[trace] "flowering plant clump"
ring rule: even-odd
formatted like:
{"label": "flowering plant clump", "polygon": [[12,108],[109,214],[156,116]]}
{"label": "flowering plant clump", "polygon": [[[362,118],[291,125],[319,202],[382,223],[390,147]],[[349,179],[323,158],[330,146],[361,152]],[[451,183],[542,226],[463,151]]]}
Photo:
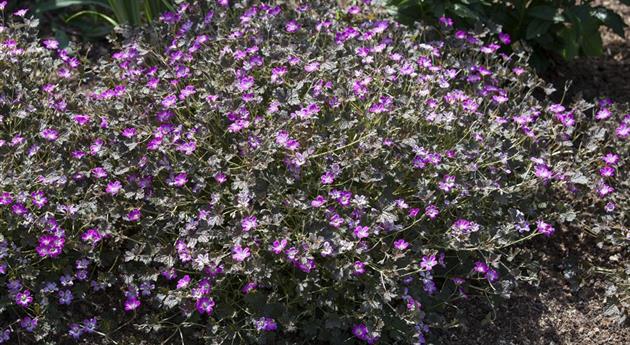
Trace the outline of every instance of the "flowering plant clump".
{"label": "flowering plant clump", "polygon": [[181,3],[176,12],[162,14],[161,24],[128,37],[110,57],[94,63],[83,61],[73,49],[61,49],[52,39],[36,40],[36,22],[24,15],[5,13],[0,32],[0,290],[0,342],[56,344],[60,341],[119,343],[125,333],[150,333],[154,343],[204,338],[205,343],[424,343],[440,309],[476,293],[509,292],[517,275],[512,247],[527,240],[543,240],[564,226],[594,224],[616,243],[627,243],[628,178],[626,172],[630,116],[609,101],[564,106],[532,97],[542,83],[524,67],[524,57],[497,54],[501,41],[494,34],[453,31],[450,27],[403,29],[368,0],[341,8],[329,1],[271,2],[219,0]]}

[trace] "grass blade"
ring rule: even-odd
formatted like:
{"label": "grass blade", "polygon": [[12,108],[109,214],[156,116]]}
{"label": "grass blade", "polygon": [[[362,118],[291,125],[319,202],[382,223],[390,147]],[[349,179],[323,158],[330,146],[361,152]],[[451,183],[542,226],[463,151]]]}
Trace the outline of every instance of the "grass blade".
{"label": "grass blade", "polygon": [[102,13],[97,11],[88,10],[84,10],[74,14],[66,19],[65,22],[68,23],[74,19],[81,16],[86,15],[94,15],[108,22],[113,26],[118,26],[118,24],[115,19],[112,18]]}

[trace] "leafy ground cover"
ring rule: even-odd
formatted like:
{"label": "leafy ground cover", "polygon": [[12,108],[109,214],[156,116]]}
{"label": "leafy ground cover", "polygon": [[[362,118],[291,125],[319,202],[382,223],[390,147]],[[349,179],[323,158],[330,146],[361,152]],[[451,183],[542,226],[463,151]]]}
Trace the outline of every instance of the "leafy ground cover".
{"label": "leafy ground cover", "polygon": [[[80,58],[73,47],[62,49],[55,40],[36,38],[37,24],[23,11],[5,13],[0,36],[3,74],[1,94],[0,243],[2,341],[32,343],[86,342],[123,343],[145,338],[164,343],[420,343],[452,339],[458,332],[448,327],[470,321],[469,303],[511,295],[524,282],[537,282],[539,270],[556,263],[544,254],[571,239],[592,236],[618,256],[626,248],[628,195],[627,159],[630,118],[624,105],[606,100],[560,104],[544,95],[552,90],[525,66],[526,56],[497,54],[503,43],[497,31],[467,32],[451,26],[404,28],[367,1],[337,6],[329,2],[279,3],[203,1],[182,3],[175,12],[162,14],[161,23],[116,43],[115,53],[95,63]],[[589,276],[579,265],[562,269],[568,278]]]}

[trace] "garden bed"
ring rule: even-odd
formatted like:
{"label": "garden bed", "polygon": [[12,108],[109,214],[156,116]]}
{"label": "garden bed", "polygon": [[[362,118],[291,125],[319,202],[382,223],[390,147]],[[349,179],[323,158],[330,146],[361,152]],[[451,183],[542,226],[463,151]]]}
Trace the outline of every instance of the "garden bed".
{"label": "garden bed", "polygon": [[[600,89],[574,87],[562,101],[534,94],[551,91],[525,64],[527,56],[499,54],[510,42],[503,32],[464,32],[444,18],[440,26],[409,29],[392,22],[385,12],[365,5],[338,8],[323,0],[300,6],[203,2],[179,5],[177,12],[163,14],[160,24],[115,46],[113,57],[89,61],[61,48],[57,40],[36,38],[36,23],[17,11],[0,32],[0,68],[6,71],[0,94],[0,282],[0,343],[134,343],[230,343],[387,344],[391,343],[526,344],[621,343],[629,336],[624,312],[622,273],[627,253],[628,178],[626,173],[630,116],[625,104],[605,102],[590,104],[573,96],[601,97]],[[561,90],[562,78],[571,78],[560,68],[548,78]]]}

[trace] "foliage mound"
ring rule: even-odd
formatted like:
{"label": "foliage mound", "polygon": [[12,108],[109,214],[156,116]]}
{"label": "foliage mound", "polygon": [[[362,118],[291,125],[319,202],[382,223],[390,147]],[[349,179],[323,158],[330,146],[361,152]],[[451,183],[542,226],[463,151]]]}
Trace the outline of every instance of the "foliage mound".
{"label": "foliage mound", "polygon": [[161,24],[127,37],[113,55],[96,63],[83,61],[72,49],[60,49],[55,40],[36,40],[37,22],[20,13],[5,13],[0,32],[0,259],[0,342],[50,344],[62,342],[123,343],[122,334],[150,334],[153,343],[178,343],[180,339],[202,343],[423,343],[432,326],[444,326],[440,311],[472,295],[509,294],[520,275],[527,274],[530,264],[517,260],[518,246],[527,240],[543,242],[562,226],[592,227],[619,244],[627,239],[628,180],[626,172],[630,118],[609,101],[564,106],[546,101],[543,84],[524,66],[524,56],[500,54],[498,35],[421,27],[407,31],[369,2],[340,8],[325,0],[295,4],[221,1],[182,3],[176,12],[162,14]]}

